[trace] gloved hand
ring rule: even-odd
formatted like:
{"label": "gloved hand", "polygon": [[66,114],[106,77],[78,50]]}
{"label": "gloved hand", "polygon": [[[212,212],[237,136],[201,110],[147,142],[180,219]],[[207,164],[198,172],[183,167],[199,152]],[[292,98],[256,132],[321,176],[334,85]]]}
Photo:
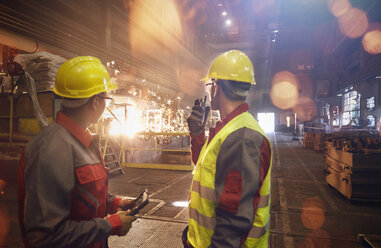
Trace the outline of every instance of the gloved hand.
{"label": "gloved hand", "polygon": [[203,101],[202,99],[196,99],[193,108],[192,106],[192,111],[190,116],[187,119],[188,126],[190,134],[198,136],[199,135],[203,133],[205,128],[206,122],[210,111],[210,107],[208,106],[204,106]]}
{"label": "gloved hand", "polygon": [[120,218],[122,222],[122,226],[120,231],[118,235],[118,236],[122,236],[126,235],[132,226],[132,222],[136,220],[137,219],[135,216],[131,216],[127,214],[131,211],[129,210],[127,211],[120,211],[117,213]]}
{"label": "gloved hand", "polygon": [[118,211],[132,209],[136,204],[134,200],[124,199],[120,201],[118,207]]}

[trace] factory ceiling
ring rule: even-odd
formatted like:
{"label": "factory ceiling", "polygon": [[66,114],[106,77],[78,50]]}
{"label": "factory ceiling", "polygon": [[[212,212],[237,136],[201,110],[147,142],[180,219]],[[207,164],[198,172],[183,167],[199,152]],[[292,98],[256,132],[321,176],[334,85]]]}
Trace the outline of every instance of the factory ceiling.
{"label": "factory ceiling", "polygon": [[[358,54],[364,32],[376,22],[380,22],[381,2],[376,0],[200,0],[165,1],[151,0],[114,0],[110,1],[96,0],[36,0],[32,1],[4,0],[0,4],[0,27],[2,33],[9,32],[37,42],[36,51],[44,46],[66,58],[78,55],[93,55],[101,58],[104,63],[115,61],[112,66],[124,87],[149,87],[165,97],[182,99],[183,107],[192,103],[193,99],[203,94],[203,87],[198,81],[206,72],[209,64],[217,54],[230,49],[240,49],[246,52],[254,63],[257,83],[256,88],[263,105],[271,105],[268,96],[274,74],[283,71],[291,72],[311,83],[311,87],[300,87],[306,92],[310,92],[310,88],[316,89],[316,82],[326,80],[337,83],[329,86],[329,90],[334,92],[348,83],[349,76],[360,63]],[[342,22],[345,11],[353,13],[348,25]],[[375,56],[375,64],[379,64],[379,56]],[[367,23],[364,29],[364,15]],[[378,68],[372,67],[376,74]]]}

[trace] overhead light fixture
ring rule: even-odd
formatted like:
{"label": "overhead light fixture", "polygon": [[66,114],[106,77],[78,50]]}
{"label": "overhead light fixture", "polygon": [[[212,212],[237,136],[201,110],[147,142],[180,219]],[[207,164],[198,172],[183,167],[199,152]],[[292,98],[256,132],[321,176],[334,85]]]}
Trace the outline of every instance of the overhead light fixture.
{"label": "overhead light fixture", "polygon": [[272,41],[274,44],[276,40],[274,39],[272,39]]}
{"label": "overhead light fixture", "polygon": [[222,6],[222,3],[220,3],[216,4],[220,7]]}
{"label": "overhead light fixture", "polygon": [[278,29],[273,31],[274,33],[278,33],[280,31]]}
{"label": "overhead light fixture", "polygon": [[338,93],[337,96],[340,97],[342,96],[342,93]]}
{"label": "overhead light fixture", "polygon": [[222,13],[222,16],[226,16],[227,14],[226,10],[225,12],[224,10]]}
{"label": "overhead light fixture", "polygon": [[230,26],[232,23],[231,19],[227,19],[229,20],[226,20],[225,24],[228,26]]}

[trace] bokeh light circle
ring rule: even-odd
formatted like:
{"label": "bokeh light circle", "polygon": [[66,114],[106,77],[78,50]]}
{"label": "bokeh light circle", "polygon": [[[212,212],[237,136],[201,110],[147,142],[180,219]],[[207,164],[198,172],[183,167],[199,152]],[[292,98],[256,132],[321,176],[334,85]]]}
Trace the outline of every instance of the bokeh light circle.
{"label": "bokeh light circle", "polygon": [[334,16],[339,17],[345,14],[352,7],[351,3],[347,0],[329,0],[328,3],[329,8],[331,12]]}
{"label": "bokeh light circle", "polygon": [[381,23],[372,23],[369,27],[368,31],[367,31],[362,40],[362,43],[365,50],[369,53],[373,55],[380,54],[381,52]]}
{"label": "bokeh light circle", "polygon": [[303,202],[302,209],[301,218],[303,225],[307,228],[311,230],[316,230],[320,229],[323,225],[325,221],[325,214],[324,207],[320,199],[316,197],[312,197]]}
{"label": "bokeh light circle", "polygon": [[288,109],[292,108],[296,105],[299,94],[298,92],[299,90],[297,77],[292,73],[287,71],[283,71],[274,75],[272,82],[272,85],[270,93],[270,97],[273,105],[280,109]]}
{"label": "bokeh light circle", "polygon": [[368,20],[366,15],[364,11],[360,9],[356,8],[352,8],[349,10],[343,15],[338,19],[340,31],[346,36],[352,38],[356,38],[361,36],[364,34],[368,27]]}

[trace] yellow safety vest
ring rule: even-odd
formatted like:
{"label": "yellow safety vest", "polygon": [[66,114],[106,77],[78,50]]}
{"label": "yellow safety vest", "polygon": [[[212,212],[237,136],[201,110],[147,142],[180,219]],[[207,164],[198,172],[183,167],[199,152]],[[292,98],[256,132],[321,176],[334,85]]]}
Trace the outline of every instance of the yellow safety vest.
{"label": "yellow safety vest", "polygon": [[[263,135],[268,140],[271,150],[271,145],[270,141],[265,134],[252,115],[248,112],[244,112],[234,118],[223,127],[209,143],[205,142],[198,159],[195,170],[191,189],[189,209],[189,222],[188,241],[196,248],[202,248],[210,245],[216,220],[216,216],[215,209],[218,203],[216,198],[215,183],[216,161],[221,147],[227,136],[237,130],[245,127],[256,131]],[[268,247],[268,243],[270,216],[270,205],[271,199],[270,194],[272,155],[268,172],[259,191],[260,197],[255,214],[253,225],[244,244],[240,247]]]}

